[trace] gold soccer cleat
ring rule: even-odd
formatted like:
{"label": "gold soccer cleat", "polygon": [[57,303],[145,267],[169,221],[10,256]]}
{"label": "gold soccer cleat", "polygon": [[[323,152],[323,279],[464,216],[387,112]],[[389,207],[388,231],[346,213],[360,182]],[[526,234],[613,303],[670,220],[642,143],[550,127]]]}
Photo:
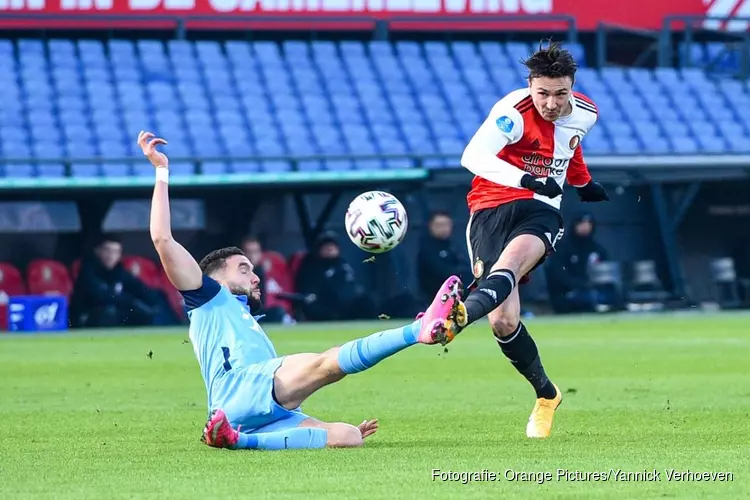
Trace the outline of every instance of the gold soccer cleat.
{"label": "gold soccer cleat", "polygon": [[467,322],[467,312],[464,303],[459,300],[454,308],[454,312],[445,324],[446,328],[446,341],[444,345],[451,342],[466,326]]}
{"label": "gold soccer cleat", "polygon": [[527,437],[532,438],[546,438],[550,436],[553,424],[554,416],[556,410],[562,402],[562,395],[558,387],[553,384],[556,391],[556,395],[554,399],[538,398],[535,405],[528,422],[526,430]]}

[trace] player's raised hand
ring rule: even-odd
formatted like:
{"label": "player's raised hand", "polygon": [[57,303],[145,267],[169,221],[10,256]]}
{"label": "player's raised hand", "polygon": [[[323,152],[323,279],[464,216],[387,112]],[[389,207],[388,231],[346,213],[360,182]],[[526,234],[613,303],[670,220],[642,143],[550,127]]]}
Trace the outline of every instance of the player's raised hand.
{"label": "player's raised hand", "polygon": [[161,145],[166,145],[167,141],[161,138],[157,138],[151,132],[140,131],[138,138],[138,144],[141,148],[144,154],[149,160],[153,166],[159,168],[159,167],[168,168],[168,159],[166,155],[156,149],[156,146]]}
{"label": "player's raised hand", "polygon": [[364,420],[358,427],[362,435],[363,439],[375,433],[378,429],[378,422],[377,418],[372,420]]}

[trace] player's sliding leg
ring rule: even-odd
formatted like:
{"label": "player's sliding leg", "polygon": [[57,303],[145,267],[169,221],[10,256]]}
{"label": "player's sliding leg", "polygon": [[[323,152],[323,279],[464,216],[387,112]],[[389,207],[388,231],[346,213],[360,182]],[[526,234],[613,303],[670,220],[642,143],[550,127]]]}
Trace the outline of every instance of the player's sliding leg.
{"label": "player's sliding leg", "polygon": [[517,281],[533,269],[548,251],[545,244],[539,237],[529,234],[521,234],[511,240],[501,254],[497,261],[492,267],[486,278],[479,280],[476,287],[463,302],[462,310],[458,317],[457,325],[460,330],[486,316],[505,302],[517,285]]}
{"label": "player's sliding leg", "polygon": [[445,344],[454,338],[446,326],[454,319],[458,305],[461,283],[458,277],[452,275],[442,285],[432,303],[417,321],[403,327],[376,333],[369,336],[351,341],[320,354],[299,354],[287,356],[274,375],[274,389],[276,401],[285,408],[290,409],[296,408],[313,393],[325,386],[338,381],[348,375],[358,373],[371,368],[384,359],[414,344]]}
{"label": "player's sliding leg", "polygon": [[[461,281],[453,275],[441,287],[433,302],[417,321],[403,327],[376,333],[318,354],[309,353],[290,355],[246,368],[244,372],[237,372],[237,383],[248,385],[246,391],[260,391],[254,396],[250,394],[224,402],[227,406],[213,411],[204,429],[202,438],[209,446],[224,448],[276,449],[293,447],[304,448],[341,445],[341,424],[331,429],[319,428],[296,428],[312,420],[298,410],[305,399],[321,388],[342,379],[347,375],[364,371],[386,358],[416,343],[431,344],[448,342],[447,325],[454,319],[458,305]],[[269,418],[268,425],[253,429],[249,438],[231,426],[256,419],[261,413]],[[274,418],[274,406],[283,410]],[[277,434],[283,430],[287,434]]]}
{"label": "player's sliding leg", "polygon": [[520,320],[520,298],[516,287],[502,305],[490,313],[488,317],[496,340],[503,353],[510,361],[519,373],[527,379],[536,392],[537,400],[529,420],[526,431],[528,437],[537,438],[548,437],[551,432],[555,411],[562,401],[562,396],[558,388],[548,378],[543,367],[536,344],[528,332],[524,324]]}
{"label": "player's sliding leg", "polygon": [[327,443],[327,431],[323,429],[292,427],[276,431],[245,433],[233,429],[224,411],[219,409],[212,412],[202,434],[202,441],[211,447],[235,449],[277,450],[286,449],[305,449],[324,448]]}
{"label": "player's sliding leg", "polygon": [[207,444],[214,447],[236,449],[249,449],[273,451],[287,449],[311,449],[349,447],[359,447],[363,445],[363,440],[376,432],[378,427],[377,420],[365,420],[358,426],[338,422],[334,423],[323,422],[312,418],[307,418],[298,425],[273,424],[268,431],[261,430],[249,433],[245,433],[232,429],[225,414],[222,410],[216,410],[212,414],[204,430],[202,440]]}

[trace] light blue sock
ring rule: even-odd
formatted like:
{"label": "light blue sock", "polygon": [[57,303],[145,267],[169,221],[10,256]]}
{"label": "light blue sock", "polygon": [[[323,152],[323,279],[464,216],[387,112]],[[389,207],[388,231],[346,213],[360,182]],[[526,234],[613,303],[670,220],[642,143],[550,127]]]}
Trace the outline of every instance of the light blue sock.
{"label": "light blue sock", "polygon": [[416,343],[422,320],[418,320],[404,327],[380,332],[349,342],[341,346],[338,356],[338,363],[341,370],[346,374],[354,374],[368,369],[384,359]]}
{"label": "light blue sock", "polygon": [[238,440],[234,449],[282,450],[285,449],[312,449],[325,448],[327,441],[327,429],[300,427],[279,431],[263,433],[256,433],[248,434],[240,432]]}

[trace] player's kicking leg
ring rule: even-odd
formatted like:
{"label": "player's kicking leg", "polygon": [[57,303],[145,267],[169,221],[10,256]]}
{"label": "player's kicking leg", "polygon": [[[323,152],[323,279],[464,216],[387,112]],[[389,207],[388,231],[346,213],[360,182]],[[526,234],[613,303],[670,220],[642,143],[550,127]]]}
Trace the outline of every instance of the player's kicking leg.
{"label": "player's kicking leg", "polygon": [[557,386],[549,380],[542,365],[536,344],[528,332],[525,325],[520,321],[520,300],[518,291],[516,287],[511,294],[502,305],[490,313],[488,317],[496,340],[503,353],[511,362],[518,372],[526,378],[535,390],[537,399],[526,428],[526,435],[531,438],[544,438],[549,436],[552,428],[555,411],[562,401],[562,396]]}
{"label": "player's kicking leg", "polygon": [[510,241],[486,277],[478,282],[476,287],[464,301],[465,314],[460,314],[458,323],[454,329],[455,334],[481,318],[488,316],[493,332],[502,351],[512,364],[531,384],[536,392],[537,400],[528,423],[526,432],[528,437],[541,438],[548,437],[551,432],[555,411],[562,401],[560,390],[547,377],[538,354],[537,346],[520,320],[520,301],[516,284],[516,277],[523,277],[528,273],[542,260],[549,250],[547,245],[539,236],[532,234],[521,234]]}
{"label": "player's kicking leg", "polygon": [[[273,374],[273,395],[276,403],[288,411],[296,411],[305,399],[323,387],[339,381],[348,375],[358,373],[371,368],[384,359],[414,344],[445,344],[453,340],[453,333],[448,327],[455,318],[460,303],[459,298],[461,283],[458,277],[452,275],[442,285],[431,305],[412,323],[403,327],[384,331],[351,341],[322,353],[305,353],[286,356]],[[204,428],[203,439],[209,446],[230,448],[271,449],[304,448],[319,448],[325,446],[358,446],[372,430],[367,423],[364,430],[343,424],[314,424],[315,420],[307,418],[290,426],[270,432],[256,432],[244,434],[232,428],[223,410],[215,410]],[[352,430],[359,429],[359,436]]]}

